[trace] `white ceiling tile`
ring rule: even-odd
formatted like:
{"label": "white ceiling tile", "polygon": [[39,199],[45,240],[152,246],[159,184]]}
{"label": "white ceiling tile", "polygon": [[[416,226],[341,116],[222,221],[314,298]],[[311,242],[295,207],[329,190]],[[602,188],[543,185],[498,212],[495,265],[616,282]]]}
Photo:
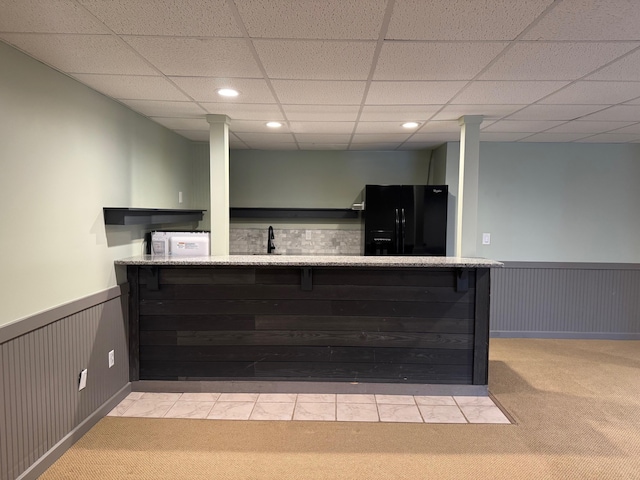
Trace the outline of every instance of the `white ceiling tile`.
{"label": "white ceiling tile", "polygon": [[435,115],[432,120],[457,120],[461,117],[467,115],[484,115],[484,123],[491,119],[498,119],[506,116],[524,107],[526,105],[483,105],[448,105]]}
{"label": "white ceiling tile", "polygon": [[284,0],[236,0],[235,3],[251,38],[278,38],[361,39],[378,39],[387,3],[387,0],[330,0],[314,1]]}
{"label": "white ceiling tile", "polygon": [[602,106],[584,105],[530,105],[508,116],[509,120],[572,120],[594,112],[603,108]]}
{"label": "white ceiling tile", "polygon": [[123,39],[165,75],[188,76],[245,77],[262,78],[262,73],[245,39],[227,38],[199,38],[122,36]]}
{"label": "white ceiling tile", "polygon": [[552,0],[532,0],[515,2],[510,0],[396,0],[393,13],[386,38],[417,40],[509,40],[513,39],[552,3]]}
{"label": "white ceiling tile", "polygon": [[538,103],[545,104],[568,104],[601,105],[614,104],[624,102],[640,96],[640,82],[611,82],[579,81],[543,99]]}
{"label": "white ceiling tile", "polygon": [[311,41],[287,40],[254,40],[254,45],[268,76],[273,79],[359,80],[367,80],[377,42]]}
{"label": "white ceiling tile", "polygon": [[323,134],[321,133],[334,134],[349,134],[354,131],[355,122],[340,122],[336,121],[320,122],[305,122],[291,121],[290,126],[293,133],[316,133]]}
{"label": "white ceiling tile", "polygon": [[[384,42],[374,74],[374,80],[471,80],[497,55],[508,45],[507,43],[487,42],[481,43],[457,42]],[[465,58],[462,62],[451,59]]]}
{"label": "white ceiling tile", "polygon": [[581,138],[584,138],[588,134],[570,133],[553,133],[544,132],[530,135],[519,141],[524,142],[532,142],[551,143],[555,143],[572,142]]}
{"label": "white ceiling tile", "polygon": [[407,143],[403,144],[397,148],[397,150],[404,151],[413,151],[428,150],[432,150],[442,145],[445,141],[436,141],[432,142],[425,142]]}
{"label": "white ceiling tile", "polygon": [[233,120],[251,120],[272,121],[284,121],[284,117],[278,106],[274,104],[255,104],[217,103],[208,103],[204,102],[199,104],[211,114],[221,114],[226,115]]}
{"label": "white ceiling tile", "polygon": [[110,35],[41,34],[19,34],[0,34],[0,38],[19,48],[35,58],[64,72],[75,73],[127,74],[132,75],[157,75],[158,72],[116,38]]}
{"label": "white ceiling tile", "polygon": [[505,132],[480,132],[480,142],[514,142],[531,135],[531,133]]}
{"label": "white ceiling tile", "polygon": [[596,121],[622,121],[635,122],[640,120],[640,105],[616,105],[584,117],[581,120]]}
{"label": "white ceiling tile", "polygon": [[321,143],[344,144],[348,144],[351,138],[351,134],[317,134],[313,133],[309,134],[301,133],[296,133],[295,136],[296,140],[300,143]]}
{"label": "white ceiling tile", "polygon": [[369,91],[367,96],[366,103],[370,105],[400,104],[411,105],[418,105],[423,104],[428,105],[439,104],[443,104],[449,101],[467,82],[457,81],[430,81],[426,82],[408,81],[401,82],[381,81],[376,81],[371,83]]}
{"label": "white ceiling tile", "polygon": [[73,0],[21,0],[7,1],[1,1],[0,32],[60,33],[109,34],[109,30]]}
{"label": "white ceiling tile", "polygon": [[417,132],[407,140],[408,143],[435,142],[460,141],[460,133],[449,132],[447,133],[425,133]]}
{"label": "white ceiling tile", "polygon": [[640,21],[640,11],[636,0],[573,0],[560,2],[523,37],[530,40],[637,40]]}
{"label": "white ceiling tile", "polygon": [[367,122],[359,121],[355,133],[358,134],[390,134],[392,133],[402,135],[406,137],[414,133],[415,129],[406,129],[402,127],[402,122],[392,121],[394,122],[387,122],[383,121],[379,122]]}
{"label": "white ceiling tile", "polygon": [[640,63],[640,49],[634,52],[601,69],[595,73],[585,78],[588,80],[599,80],[622,81],[639,81]]}
{"label": "white ceiling tile", "polygon": [[290,131],[289,127],[285,124],[278,128],[271,128],[266,126],[267,121],[247,120],[233,120],[232,118],[229,129],[235,134],[242,133],[286,133]]}
{"label": "white ceiling tile", "polygon": [[299,150],[297,143],[285,142],[271,141],[267,141],[259,142],[255,141],[247,144],[249,149],[256,150],[261,150],[284,151]]}
{"label": "white ceiling tile", "polygon": [[413,132],[408,132],[406,133],[374,133],[376,134],[368,133],[356,133],[353,137],[352,144],[360,144],[365,143],[369,144],[380,143],[394,143],[399,144],[407,141]]}
{"label": "white ceiling tile", "polygon": [[640,135],[635,134],[603,133],[578,140],[578,142],[585,143],[624,143],[635,142],[640,139]]}
{"label": "white ceiling tile", "polygon": [[[203,102],[237,104],[241,103],[246,104],[254,103],[263,104],[274,104],[276,101],[266,81],[261,79],[222,78],[203,77],[169,77],[177,86],[196,101]],[[240,92],[239,97],[229,98],[221,97],[216,93],[219,88],[234,88]]]}
{"label": "white ceiling tile", "polygon": [[365,88],[367,82],[355,81],[324,81],[318,80],[314,81],[292,80],[273,80],[272,84],[281,103],[286,104],[312,104],[347,105],[360,105]]}
{"label": "white ceiling tile", "polygon": [[483,131],[490,132],[527,132],[536,133],[564,123],[561,121],[534,121],[512,120],[500,120],[483,129]]}
{"label": "white ceiling tile", "polygon": [[360,117],[360,121],[395,121],[399,122],[414,121],[422,122],[428,119],[442,107],[439,105],[365,105],[362,110]]}
{"label": "white ceiling tile", "polygon": [[563,42],[558,43],[546,42],[527,42],[515,44],[478,78],[485,80],[575,80],[612,61],[621,55],[637,47],[639,43],[597,43],[593,42],[585,43]]}
{"label": "white ceiling tile", "polygon": [[183,118],[161,117],[150,117],[153,121],[173,130],[205,131],[208,135],[210,128],[208,123],[203,114],[203,117],[199,119],[193,118]]}
{"label": "white ceiling tile", "polygon": [[590,134],[606,132],[610,130],[615,130],[629,125],[634,122],[615,122],[593,121],[584,121],[576,120],[552,128],[547,131],[550,133],[569,133]]}
{"label": "white ceiling tile", "polygon": [[179,130],[179,129],[175,132],[190,140],[200,142],[209,142],[209,132],[200,130]]}
{"label": "white ceiling tile", "polygon": [[175,101],[187,101],[190,99],[164,77],[119,75],[107,75],[75,74],[74,77],[79,81],[100,92],[113,98],[120,99]]}
{"label": "white ceiling tile", "polygon": [[459,134],[461,131],[461,127],[458,120],[432,120],[423,125],[420,129],[420,133],[455,133]]}
{"label": "white ceiling tile", "polygon": [[460,105],[471,104],[507,104],[532,103],[562,87],[568,82],[550,81],[474,81],[459,95],[454,98],[451,103]]}
{"label": "white ceiling tile", "polygon": [[372,142],[370,143],[363,143],[359,144],[353,143],[349,146],[349,150],[364,151],[392,151],[396,149],[400,144],[396,142]]}
{"label": "white ceiling tile", "polygon": [[632,125],[618,129],[609,133],[624,134],[640,135],[640,123],[637,123]]}
{"label": "white ceiling tile", "polygon": [[146,0],[142,1],[120,0],[77,0],[94,15],[107,25],[110,29],[119,34],[148,35],[198,36],[239,37],[243,34],[237,25],[225,0]]}
{"label": "white ceiling tile", "polygon": [[278,133],[274,132],[260,133],[255,133],[235,132],[235,135],[242,141],[250,144],[252,143],[268,143],[272,141],[278,143],[295,143],[294,136],[290,133]]}
{"label": "white ceiling tile", "polygon": [[359,110],[358,106],[347,105],[343,106],[337,105],[282,105],[287,117],[290,121],[355,121]]}
{"label": "white ceiling tile", "polygon": [[339,150],[337,151],[347,150],[348,144],[314,143],[299,143],[300,150]]}
{"label": "white ceiling tile", "polygon": [[207,113],[197,103],[191,102],[168,101],[146,100],[135,100],[127,99],[121,101],[132,109],[146,116],[167,117],[175,116],[178,117],[197,117],[202,116]]}

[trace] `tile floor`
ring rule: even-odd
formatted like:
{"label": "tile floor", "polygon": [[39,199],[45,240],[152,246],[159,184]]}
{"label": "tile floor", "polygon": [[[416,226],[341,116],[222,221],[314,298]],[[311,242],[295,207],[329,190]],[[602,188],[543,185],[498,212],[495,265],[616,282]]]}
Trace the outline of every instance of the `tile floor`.
{"label": "tile floor", "polygon": [[487,423],[510,424],[509,420],[488,396],[429,396],[362,394],[294,394],[222,393],[153,393],[133,392],[107,415],[111,416],[160,418],[183,418],[229,420],[332,421],[357,422],[434,423]]}

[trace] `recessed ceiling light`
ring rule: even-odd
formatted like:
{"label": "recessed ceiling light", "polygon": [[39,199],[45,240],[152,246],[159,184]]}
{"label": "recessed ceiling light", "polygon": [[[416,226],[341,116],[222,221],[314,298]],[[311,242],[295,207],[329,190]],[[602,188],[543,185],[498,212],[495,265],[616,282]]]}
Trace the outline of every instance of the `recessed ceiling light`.
{"label": "recessed ceiling light", "polygon": [[222,96],[229,97],[235,97],[239,95],[239,92],[233,89],[227,88],[222,88],[217,90],[217,93]]}
{"label": "recessed ceiling light", "polygon": [[402,124],[402,127],[408,129],[412,129],[418,127],[420,124],[416,122],[407,122]]}
{"label": "recessed ceiling light", "polygon": [[266,123],[266,126],[270,128],[280,128],[282,125],[282,123],[278,122],[273,121]]}

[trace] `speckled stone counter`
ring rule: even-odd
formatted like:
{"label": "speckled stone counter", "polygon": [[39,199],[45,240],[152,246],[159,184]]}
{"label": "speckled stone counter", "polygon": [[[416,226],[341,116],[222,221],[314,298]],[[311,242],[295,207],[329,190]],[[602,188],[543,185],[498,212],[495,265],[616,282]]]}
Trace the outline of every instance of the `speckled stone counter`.
{"label": "speckled stone counter", "polygon": [[502,263],[496,261],[479,258],[447,257],[393,256],[351,256],[347,255],[329,256],[273,255],[240,255],[185,257],[154,257],[150,255],[143,255],[115,261],[119,265],[158,266],[203,265],[216,266],[306,266],[345,267],[373,267],[384,268],[388,267],[423,268],[455,267],[470,268],[485,268],[502,267]]}
{"label": "speckled stone counter", "polygon": [[490,270],[502,263],[484,259],[445,257],[408,257],[232,255],[204,257],[133,257],[115,262],[127,266],[130,297],[129,301],[130,381],[213,382],[217,381],[330,382],[381,384],[487,386]]}

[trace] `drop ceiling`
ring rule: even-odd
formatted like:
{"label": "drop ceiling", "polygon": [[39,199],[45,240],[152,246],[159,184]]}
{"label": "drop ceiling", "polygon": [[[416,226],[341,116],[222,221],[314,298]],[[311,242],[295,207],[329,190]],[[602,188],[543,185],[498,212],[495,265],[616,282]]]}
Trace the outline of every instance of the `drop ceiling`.
{"label": "drop ceiling", "polygon": [[[519,142],[640,143],[640,10],[637,0],[73,0],[0,0],[0,39],[31,56],[191,140],[208,141],[206,114],[224,114],[230,116],[230,148],[293,150],[413,150],[433,147],[459,138],[459,118],[464,115],[484,115],[480,141]],[[233,87],[241,94],[232,100],[218,96],[218,88]],[[408,120],[421,123],[417,129],[407,130],[400,125]],[[279,130],[268,129],[267,121],[283,122]]]}

